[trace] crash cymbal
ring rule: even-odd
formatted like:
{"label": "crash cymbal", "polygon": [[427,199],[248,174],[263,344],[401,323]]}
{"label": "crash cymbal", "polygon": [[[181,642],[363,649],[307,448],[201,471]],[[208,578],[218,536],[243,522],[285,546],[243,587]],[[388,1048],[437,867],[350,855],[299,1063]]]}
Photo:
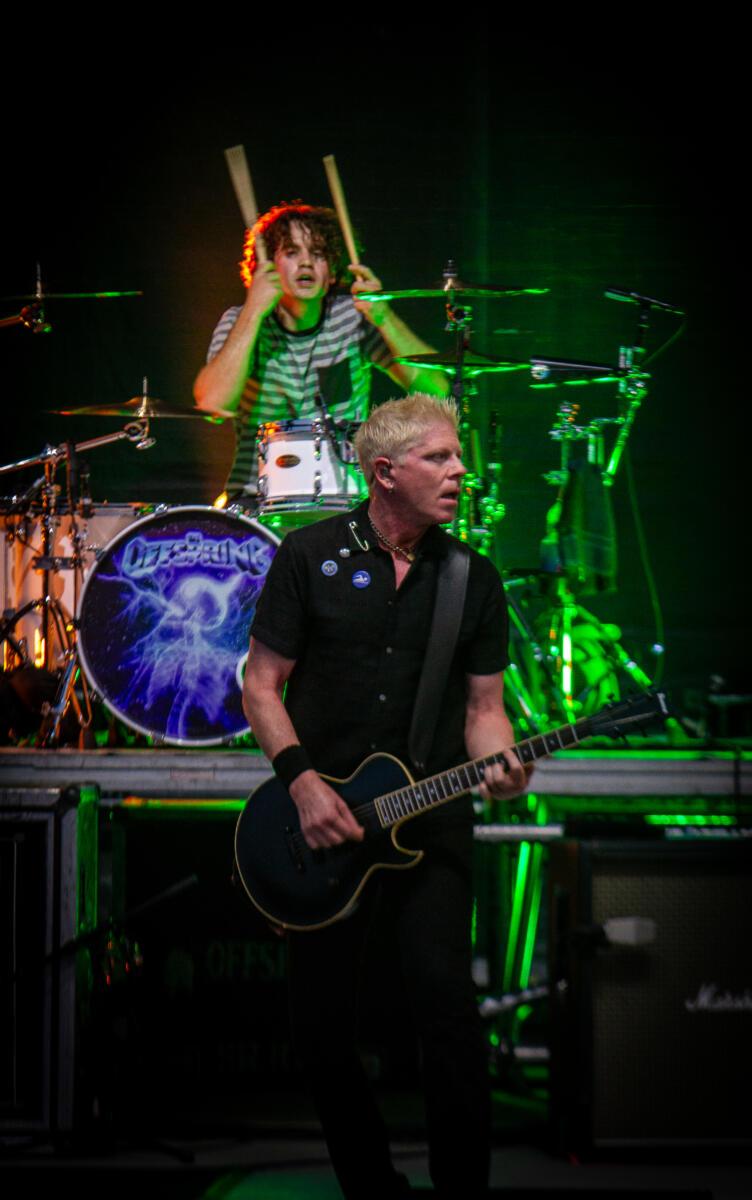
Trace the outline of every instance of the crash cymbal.
{"label": "crash cymbal", "polygon": [[52,410],[56,415],[71,416],[110,416],[137,419],[180,418],[205,418],[210,415],[197,408],[191,409],[168,405],[156,398],[137,396],[122,404],[102,405],[94,405],[62,410]]}
{"label": "crash cymbal", "polygon": [[467,284],[459,280],[451,280],[444,283],[435,283],[429,287],[365,293],[358,293],[357,300],[386,302],[414,298],[437,298],[454,300],[459,299],[488,299],[503,298],[527,295],[546,295],[550,289],[546,288],[503,287],[499,286]]}
{"label": "crash cymbal", "polygon": [[[463,356],[463,372],[467,377],[487,373],[504,373],[526,371],[530,370],[530,360],[497,359],[467,349]],[[459,364],[456,351],[446,353],[435,352],[394,358],[397,363],[418,366],[424,369],[440,371],[446,373],[456,372]]]}
{"label": "crash cymbal", "polygon": [[128,291],[110,291],[77,293],[69,292],[51,292],[22,294],[0,297],[0,302],[21,301],[35,301],[85,299],[100,299],[142,296],[144,291],[138,290]]}

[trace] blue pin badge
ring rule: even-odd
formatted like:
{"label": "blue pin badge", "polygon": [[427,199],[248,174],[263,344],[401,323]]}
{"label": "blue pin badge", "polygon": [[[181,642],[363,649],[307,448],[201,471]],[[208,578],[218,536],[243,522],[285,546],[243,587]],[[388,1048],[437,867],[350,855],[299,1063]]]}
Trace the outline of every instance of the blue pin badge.
{"label": "blue pin badge", "polygon": [[352,583],[355,588],[362,589],[368,587],[371,581],[371,575],[365,570],[360,569],[355,572],[352,577]]}
{"label": "blue pin badge", "polygon": [[332,560],[325,560],[321,565],[321,571],[326,576],[334,576],[338,570],[338,564]]}

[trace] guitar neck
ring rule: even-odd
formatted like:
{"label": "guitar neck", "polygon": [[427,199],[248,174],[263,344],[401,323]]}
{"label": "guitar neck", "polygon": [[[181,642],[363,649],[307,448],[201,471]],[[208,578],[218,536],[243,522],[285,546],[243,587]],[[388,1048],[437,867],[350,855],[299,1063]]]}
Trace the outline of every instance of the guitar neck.
{"label": "guitar neck", "polygon": [[505,754],[514,753],[523,764],[531,763],[558,750],[572,747],[591,734],[591,722],[587,717],[573,724],[565,725],[523,741],[506,751],[479,758],[376,798],[373,803],[382,827],[388,827],[406,818],[447,802],[473,790],[483,782],[485,768],[494,764],[505,764]]}

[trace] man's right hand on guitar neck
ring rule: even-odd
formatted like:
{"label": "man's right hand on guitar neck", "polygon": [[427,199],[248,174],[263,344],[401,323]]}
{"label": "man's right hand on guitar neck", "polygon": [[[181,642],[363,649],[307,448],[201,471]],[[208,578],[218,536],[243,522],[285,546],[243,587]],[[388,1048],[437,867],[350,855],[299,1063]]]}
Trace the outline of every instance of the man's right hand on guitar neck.
{"label": "man's right hand on guitar neck", "polygon": [[305,770],[289,785],[289,791],[298,811],[302,833],[310,849],[321,849],[341,844],[346,841],[361,841],[364,836],[363,827],[356,821],[347,805],[335,791],[314,770]]}

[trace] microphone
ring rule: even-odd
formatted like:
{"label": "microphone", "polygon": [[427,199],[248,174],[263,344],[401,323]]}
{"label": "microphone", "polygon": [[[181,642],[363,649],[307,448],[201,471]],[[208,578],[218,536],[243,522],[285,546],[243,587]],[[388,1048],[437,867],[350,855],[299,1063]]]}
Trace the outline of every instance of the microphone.
{"label": "microphone", "polygon": [[604,297],[608,299],[628,303],[637,304],[646,309],[663,312],[680,317],[686,317],[686,311],[671,304],[658,299],[646,296],[634,291],[629,291],[616,288],[608,288],[604,293]]}

